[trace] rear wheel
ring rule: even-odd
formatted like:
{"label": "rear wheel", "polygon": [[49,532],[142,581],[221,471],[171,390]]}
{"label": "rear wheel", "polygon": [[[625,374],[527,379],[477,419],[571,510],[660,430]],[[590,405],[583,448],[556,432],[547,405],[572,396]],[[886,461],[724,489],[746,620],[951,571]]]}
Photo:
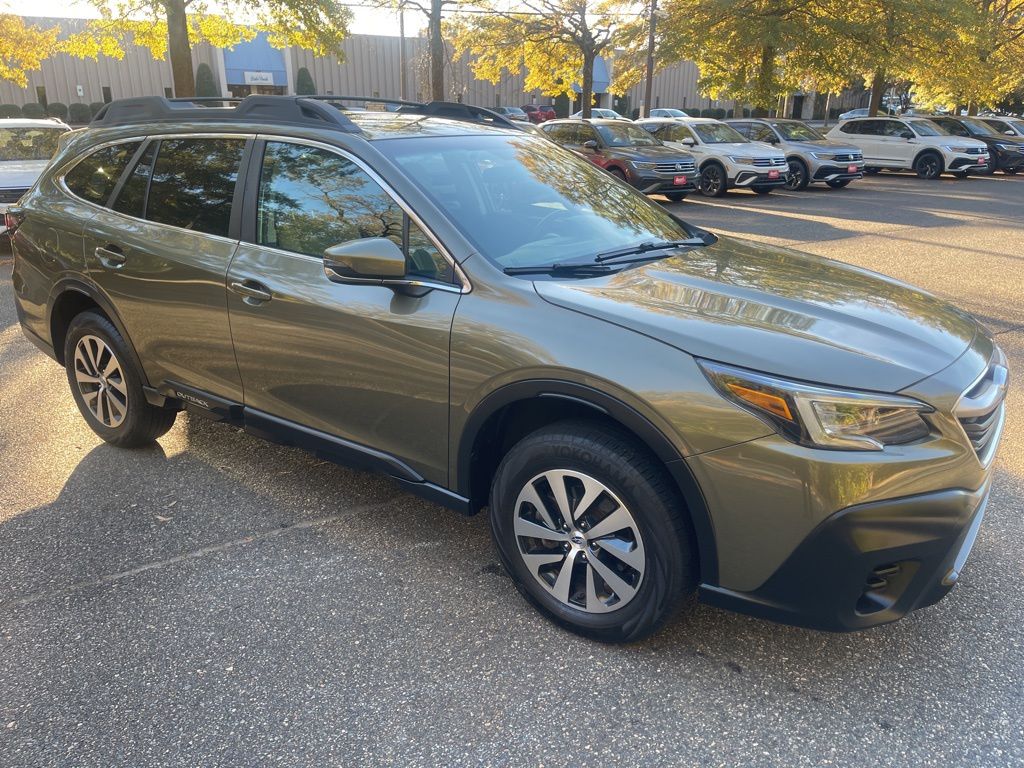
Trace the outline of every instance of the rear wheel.
{"label": "rear wheel", "polygon": [[835,179],[833,180],[828,180],[826,183],[830,188],[837,189],[843,188],[849,185],[851,180],[849,179]]}
{"label": "rear wheel", "polygon": [[700,191],[703,195],[711,197],[720,197],[726,194],[727,188],[727,178],[723,167],[714,162],[702,168],[700,186]]}
{"label": "rear wheel", "polygon": [[941,157],[934,152],[924,152],[914,161],[914,170],[919,178],[930,179],[936,179],[941,175],[943,168]]}
{"label": "rear wheel", "polygon": [[770,186],[754,185],[750,189],[755,193],[759,195],[767,195],[771,193],[774,188]]}
{"label": "rear wheel", "polygon": [[1013,168],[1006,168],[1002,169],[1002,172],[1007,175],[1016,175],[1020,169],[1015,167]]}
{"label": "rear wheel", "polygon": [[798,158],[792,158],[788,161],[789,167],[789,171],[786,181],[786,188],[792,191],[798,191],[806,189],[810,181],[808,168],[804,162]]}
{"label": "rear wheel", "polygon": [[673,483],[662,464],[624,433],[585,422],[565,421],[537,430],[512,448],[498,468],[491,491],[490,516],[493,535],[502,560],[521,593],[551,619],[570,630],[601,641],[626,642],[641,639],[657,629],[695,585],[695,564],[688,517]]}
{"label": "rear wheel", "polygon": [[135,447],[147,444],[166,433],[175,422],[176,412],[151,405],[146,399],[142,387],[142,376],[135,366],[125,341],[112,323],[97,311],[86,311],[73,318],[66,335],[64,350],[66,372],[75,402],[90,428],[106,442],[123,447]]}
{"label": "rear wheel", "polygon": [[664,193],[665,197],[669,200],[673,202],[679,202],[683,200],[687,197],[688,192],[676,191],[669,191]]}

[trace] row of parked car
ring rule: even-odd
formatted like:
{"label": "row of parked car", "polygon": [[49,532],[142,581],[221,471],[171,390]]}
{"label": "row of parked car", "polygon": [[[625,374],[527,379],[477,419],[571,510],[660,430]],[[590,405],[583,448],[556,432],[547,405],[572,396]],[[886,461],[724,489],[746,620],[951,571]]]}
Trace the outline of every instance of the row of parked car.
{"label": "row of parked car", "polygon": [[1024,120],[1007,117],[929,116],[878,116],[843,120],[826,133],[797,120],[775,118],[719,120],[686,116],[681,110],[651,110],[655,112],[679,112],[632,121],[610,110],[594,109],[594,117],[584,120],[579,113],[567,119],[546,120],[538,127],[551,141],[584,155],[599,166],[647,194],[662,194],[676,202],[696,190],[707,196],[722,196],[731,188],[745,188],[763,196],[780,187],[798,191],[818,182],[839,190],[862,176],[886,170],[912,170],[921,178],[934,179],[946,173],[959,177],[998,171],[1012,176],[1024,167]]}

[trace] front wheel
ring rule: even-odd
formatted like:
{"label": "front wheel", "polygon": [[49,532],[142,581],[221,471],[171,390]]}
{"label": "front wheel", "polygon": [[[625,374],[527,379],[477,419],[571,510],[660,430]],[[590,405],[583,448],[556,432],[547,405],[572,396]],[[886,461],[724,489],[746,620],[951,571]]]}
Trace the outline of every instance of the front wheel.
{"label": "front wheel", "polygon": [[74,317],[65,337],[64,355],[67,377],[77,406],[91,429],[105,441],[121,447],[137,447],[152,442],[172,428],[177,412],[152,406],[146,399],[142,387],[142,377],[133,362],[127,344],[116,328],[107,318],[95,311],[86,311]]}
{"label": "front wheel", "polygon": [[793,158],[788,161],[789,168],[789,172],[786,179],[786,188],[792,191],[800,191],[806,189],[810,181],[809,172],[805,163],[800,158]]}
{"label": "front wheel", "polygon": [[711,197],[720,197],[726,194],[728,183],[724,168],[719,165],[712,163],[702,169],[700,181],[700,191],[703,195]]}
{"label": "front wheel", "polygon": [[851,181],[850,179],[834,179],[832,180],[828,180],[826,183],[830,188],[837,189],[843,188],[849,185]]}
{"label": "front wheel", "polygon": [[942,161],[940,157],[933,152],[926,152],[917,158],[914,164],[914,170],[919,177],[925,179],[936,179],[942,174]]}
{"label": "front wheel", "polygon": [[675,202],[679,202],[684,200],[687,196],[687,192],[677,191],[669,191],[664,193],[665,197],[670,201]]}
{"label": "front wheel", "polygon": [[520,592],[553,621],[575,632],[604,642],[625,642],[639,640],[655,631],[695,586],[695,560],[688,516],[676,489],[664,466],[629,436],[617,430],[579,421],[565,421],[540,429],[517,443],[499,465],[491,490],[490,515],[493,537],[502,560]]}
{"label": "front wheel", "polygon": [[1005,175],[1015,175],[1019,172],[1019,168],[1014,167],[1012,168],[1003,168],[1002,171]]}

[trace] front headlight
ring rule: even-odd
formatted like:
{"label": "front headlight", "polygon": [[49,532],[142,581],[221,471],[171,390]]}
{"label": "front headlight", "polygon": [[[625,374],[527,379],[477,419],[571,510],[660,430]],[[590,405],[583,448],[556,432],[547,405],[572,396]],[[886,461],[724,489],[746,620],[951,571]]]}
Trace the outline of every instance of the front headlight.
{"label": "front headlight", "polygon": [[825,153],[811,152],[812,156],[820,160],[834,160],[836,155],[833,153]]}
{"label": "front headlight", "polygon": [[975,148],[971,146],[957,145],[944,145],[943,148],[950,152],[965,153]]}
{"label": "front headlight", "polygon": [[654,170],[656,167],[656,163],[652,162],[639,162],[633,161],[633,165],[636,169],[647,170]]}
{"label": "front headlight", "polygon": [[1020,145],[1012,144],[1004,144],[1000,143],[996,145],[998,149],[1007,152],[1020,152],[1021,148]]}
{"label": "front headlight", "polygon": [[729,159],[734,162],[742,164],[752,164],[755,158],[751,156],[729,156]]}
{"label": "front headlight", "polygon": [[910,398],[892,395],[844,391],[787,380],[707,361],[701,360],[699,364],[710,381],[724,396],[765,420],[785,437],[801,444],[819,448],[881,451],[885,446],[910,443],[928,436],[932,429],[922,415],[933,411],[930,406]]}

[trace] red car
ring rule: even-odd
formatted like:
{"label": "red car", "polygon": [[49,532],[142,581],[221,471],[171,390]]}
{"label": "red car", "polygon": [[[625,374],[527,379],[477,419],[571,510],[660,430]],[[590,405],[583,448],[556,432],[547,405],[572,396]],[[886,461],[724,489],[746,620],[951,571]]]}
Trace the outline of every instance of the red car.
{"label": "red car", "polygon": [[531,123],[540,123],[557,118],[553,105],[524,105],[520,108],[525,111]]}

